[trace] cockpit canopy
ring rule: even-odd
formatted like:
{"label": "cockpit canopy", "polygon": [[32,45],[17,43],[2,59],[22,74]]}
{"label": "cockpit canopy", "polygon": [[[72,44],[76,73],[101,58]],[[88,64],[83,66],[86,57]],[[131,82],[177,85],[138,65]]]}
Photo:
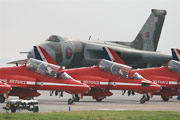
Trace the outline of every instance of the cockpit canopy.
{"label": "cockpit canopy", "polygon": [[60,66],[55,65],[47,63],[48,62],[45,62],[31,58],[27,60],[26,65],[27,68],[32,71],[42,74],[56,78],[65,79],[71,79],[71,78],[67,73],[63,72],[59,72]]}
{"label": "cockpit canopy", "polygon": [[132,67],[126,65],[120,64],[106,60],[102,59],[99,63],[99,65],[98,65],[100,70],[111,73],[115,75],[116,75],[127,78],[129,77],[129,74],[132,68]]}
{"label": "cockpit canopy", "polygon": [[168,69],[173,72],[179,73],[180,75],[180,62],[178,61],[172,60],[170,61],[169,61],[168,65]]}
{"label": "cockpit canopy", "polygon": [[65,40],[61,37],[57,35],[52,35],[45,41],[58,42],[63,41]]}
{"label": "cockpit canopy", "polygon": [[132,76],[131,79],[140,79],[138,80],[144,79],[139,73],[135,72]]}

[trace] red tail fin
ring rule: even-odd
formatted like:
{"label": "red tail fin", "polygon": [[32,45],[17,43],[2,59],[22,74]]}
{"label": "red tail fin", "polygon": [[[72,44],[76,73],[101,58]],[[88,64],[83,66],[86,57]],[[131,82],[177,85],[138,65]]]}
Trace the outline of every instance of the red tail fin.
{"label": "red tail fin", "polygon": [[106,59],[117,62],[117,63],[124,64],[125,66],[125,62],[119,57],[115,51],[110,48],[105,47],[103,48]]}

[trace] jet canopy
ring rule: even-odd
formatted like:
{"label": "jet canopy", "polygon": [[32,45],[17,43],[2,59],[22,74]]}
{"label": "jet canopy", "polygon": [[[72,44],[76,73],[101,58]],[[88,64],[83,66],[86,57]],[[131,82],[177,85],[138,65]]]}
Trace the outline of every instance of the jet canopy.
{"label": "jet canopy", "polygon": [[180,75],[180,62],[178,61],[172,60],[170,61],[169,61],[168,65],[168,69],[173,72],[179,73]]}
{"label": "jet canopy", "polygon": [[102,59],[99,63],[99,65],[98,65],[100,70],[111,73],[115,75],[116,75],[127,78],[129,77],[129,74],[132,68],[132,67],[126,65],[120,64],[110,61]]}
{"label": "jet canopy", "polygon": [[65,40],[61,37],[57,35],[52,35],[45,41],[58,42],[63,41]]}
{"label": "jet canopy", "polygon": [[47,63],[48,62],[45,62],[31,58],[29,59],[28,59],[26,63],[26,67],[30,70],[38,73],[50,76],[55,78],[66,79],[71,79],[71,78],[67,73],[63,72],[59,72],[60,66],[55,65]]}

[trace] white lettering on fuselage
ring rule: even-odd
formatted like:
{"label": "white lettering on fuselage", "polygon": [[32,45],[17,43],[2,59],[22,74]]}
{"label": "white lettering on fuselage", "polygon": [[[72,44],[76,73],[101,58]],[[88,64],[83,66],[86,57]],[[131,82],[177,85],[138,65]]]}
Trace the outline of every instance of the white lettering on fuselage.
{"label": "white lettering on fuselage", "polygon": [[84,80],[83,83],[91,85],[99,85],[100,82],[98,81],[94,81]]}
{"label": "white lettering on fuselage", "polygon": [[157,80],[153,80],[154,83],[159,84],[169,84],[169,81],[165,81]]}
{"label": "white lettering on fuselage", "polygon": [[9,80],[9,83],[22,84],[26,84],[26,81],[18,80]]}
{"label": "white lettering on fuselage", "polygon": [[10,80],[4,79],[0,79],[0,81],[4,82],[4,83],[17,84],[26,84],[26,81],[18,80]]}

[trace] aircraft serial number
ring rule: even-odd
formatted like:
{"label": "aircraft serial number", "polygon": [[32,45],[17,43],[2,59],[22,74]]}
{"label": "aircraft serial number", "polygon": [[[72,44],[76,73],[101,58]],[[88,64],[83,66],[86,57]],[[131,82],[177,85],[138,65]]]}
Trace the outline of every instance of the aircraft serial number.
{"label": "aircraft serial number", "polygon": [[99,85],[99,81],[92,81],[84,80],[86,81],[82,81],[86,84],[92,84]]}

